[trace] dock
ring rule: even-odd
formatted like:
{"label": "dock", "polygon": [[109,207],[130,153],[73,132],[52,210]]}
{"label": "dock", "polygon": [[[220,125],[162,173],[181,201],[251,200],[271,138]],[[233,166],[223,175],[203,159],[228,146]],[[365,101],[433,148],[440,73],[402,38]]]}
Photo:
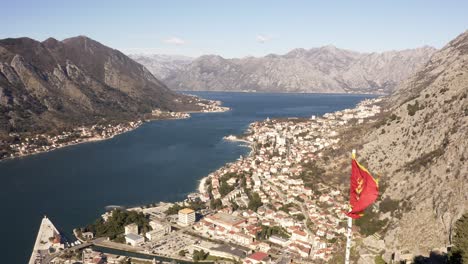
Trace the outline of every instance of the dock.
{"label": "dock", "polygon": [[64,248],[64,245],[61,240],[61,236],[58,230],[48,218],[45,215],[42,220],[33,249],[30,259],[28,263],[31,264],[35,264],[42,263],[44,259],[53,254],[59,250]]}

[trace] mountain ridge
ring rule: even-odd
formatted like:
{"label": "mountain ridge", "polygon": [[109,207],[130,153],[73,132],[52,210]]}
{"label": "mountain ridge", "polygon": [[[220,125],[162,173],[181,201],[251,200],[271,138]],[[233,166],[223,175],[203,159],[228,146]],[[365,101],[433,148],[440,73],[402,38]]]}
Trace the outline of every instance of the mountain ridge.
{"label": "mountain ridge", "polygon": [[188,102],[190,98],[172,91],[150,73],[145,67],[129,58],[119,51],[108,47],[85,36],[78,36],[59,41],[53,38],[49,38],[41,42],[28,38],[9,38],[0,40],[0,113],[0,134],[26,132],[30,133],[43,132],[81,125],[88,125],[103,121],[108,122],[131,121],[157,108],[170,111],[187,110],[196,110],[197,106]]}
{"label": "mountain ridge", "polygon": [[[390,51],[379,53],[364,53],[338,48],[331,45],[308,49],[299,48],[292,50],[283,55],[271,54],[261,57],[250,57],[226,59],[218,55],[204,55],[176,68],[169,69],[169,74],[165,72],[163,80],[171,89],[178,90],[240,91],[273,92],[303,92],[326,93],[370,93],[385,94],[390,93],[399,82],[403,80],[429,60],[435,49],[428,46],[398,51]],[[136,60],[143,64],[148,63],[137,58]]]}
{"label": "mountain ridge", "polygon": [[408,251],[415,255],[429,256],[429,252],[445,252],[452,242],[454,224],[468,209],[468,165],[466,161],[468,154],[468,97],[468,31],[465,31],[434,54],[425,66],[399,85],[393,94],[386,99],[387,112],[373,127],[359,136],[362,144],[358,152],[366,161],[370,170],[381,176],[380,182],[385,185],[378,207],[382,207],[383,201],[392,201],[397,205],[387,212],[381,212],[379,219],[388,221],[387,227],[381,232],[385,247],[380,249],[385,251],[384,257],[388,262]]}

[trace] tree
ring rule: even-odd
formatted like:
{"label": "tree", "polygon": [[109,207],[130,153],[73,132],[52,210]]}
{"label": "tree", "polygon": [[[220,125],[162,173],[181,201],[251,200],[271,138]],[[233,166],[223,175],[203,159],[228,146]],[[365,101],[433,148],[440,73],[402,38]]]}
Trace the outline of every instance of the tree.
{"label": "tree", "polygon": [[464,263],[468,263],[468,213],[462,216],[455,224],[455,234],[452,239],[453,247],[449,254],[449,263],[455,263],[453,264]]}
{"label": "tree", "polygon": [[288,209],[294,205],[291,203],[287,203],[289,204],[285,204],[280,207],[279,210],[283,211],[287,213],[289,213],[290,210]]}
{"label": "tree", "polygon": [[226,181],[222,181],[220,186],[219,191],[222,196],[225,196],[226,195],[234,189],[234,186],[229,186],[229,185]]}
{"label": "tree", "polygon": [[219,199],[211,199],[210,203],[210,207],[213,209],[217,209],[222,207],[222,201]]}
{"label": "tree", "polygon": [[178,213],[178,211],[182,209],[182,207],[176,203],[177,204],[175,204],[166,210],[165,214],[168,215],[173,215]]}
{"label": "tree", "polygon": [[386,263],[382,257],[381,255],[376,255],[378,256],[375,256],[374,260],[375,264],[386,264]]}
{"label": "tree", "polygon": [[209,253],[205,253],[203,250],[197,251],[199,250],[194,250],[193,255],[193,259],[195,262],[199,262],[198,261],[207,259],[207,258],[209,255]]}
{"label": "tree", "polygon": [[189,203],[188,207],[195,211],[198,211],[206,208],[205,202],[204,204],[201,200],[199,200],[190,202]]}
{"label": "tree", "polygon": [[245,188],[247,184],[246,183],[246,176],[244,175],[242,175],[241,182],[241,187],[244,188]]}
{"label": "tree", "polygon": [[262,228],[261,231],[257,234],[257,238],[261,240],[263,240],[267,239],[271,236],[273,235],[277,235],[284,238],[289,238],[290,235],[288,234],[286,230],[279,226],[263,226],[262,224]]}
{"label": "tree", "polygon": [[386,225],[388,221],[389,220],[379,220],[378,214],[377,213],[373,211],[371,207],[370,207],[365,210],[364,216],[363,216],[356,220],[356,225],[360,227],[360,233],[366,236],[368,236],[372,235],[377,232],[382,230]]}
{"label": "tree", "polygon": [[102,218],[97,219],[93,224],[88,225],[85,229],[85,231],[89,231],[96,235],[94,237],[108,237],[113,240],[117,238],[118,241],[121,241],[121,237],[120,235],[124,233],[124,227],[129,224],[135,223],[138,227],[141,232],[144,233],[152,229],[149,223],[149,219],[143,213],[139,212],[116,209],[112,211],[112,213],[108,220],[104,222]]}
{"label": "tree", "polygon": [[381,202],[379,207],[381,212],[385,213],[388,212],[392,212],[398,209],[399,207],[399,201],[397,200],[392,200],[391,198],[387,197]]}
{"label": "tree", "polygon": [[250,198],[249,205],[248,203],[248,208],[254,211],[257,211],[258,208],[263,205],[263,204],[260,197],[258,193],[253,193]]}
{"label": "tree", "polygon": [[299,221],[303,221],[305,218],[306,217],[302,214],[299,214],[294,217]]}

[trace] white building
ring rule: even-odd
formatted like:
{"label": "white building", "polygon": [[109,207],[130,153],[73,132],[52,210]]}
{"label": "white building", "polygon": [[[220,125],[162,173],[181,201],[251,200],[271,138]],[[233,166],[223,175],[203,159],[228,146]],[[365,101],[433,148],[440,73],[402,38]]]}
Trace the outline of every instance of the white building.
{"label": "white building", "polygon": [[164,232],[166,234],[170,233],[171,229],[171,227],[169,223],[165,223],[153,220],[149,222],[149,224],[152,228],[153,232],[155,230],[160,230]]}
{"label": "white building", "polygon": [[128,233],[130,234],[125,235],[125,239],[126,243],[131,245],[134,246],[138,245],[139,244],[144,243],[144,237],[133,233]]}
{"label": "white building", "polygon": [[269,237],[269,241],[275,244],[277,244],[283,247],[287,245],[288,244],[288,240],[278,236],[273,235]]}
{"label": "white building", "polygon": [[169,234],[171,230],[171,226],[169,224],[157,222],[155,221],[150,221],[150,226],[151,226],[153,230],[150,231],[145,234],[146,238],[151,241],[154,241],[161,238],[167,234]]}
{"label": "white building", "polygon": [[291,238],[293,240],[299,240],[304,242],[308,242],[309,236],[306,232],[298,230],[297,230],[293,232]]}
{"label": "white building", "polygon": [[150,241],[155,241],[163,237],[164,236],[164,232],[163,234],[160,230],[154,230],[147,232],[145,235],[146,238]]}
{"label": "white building", "polygon": [[125,235],[132,233],[134,234],[138,234],[139,232],[138,233],[139,229],[138,231],[138,225],[134,223],[130,224],[125,226]]}
{"label": "white building", "polygon": [[180,225],[187,226],[194,223],[196,219],[195,216],[195,211],[189,208],[184,208],[178,212],[178,221]]}

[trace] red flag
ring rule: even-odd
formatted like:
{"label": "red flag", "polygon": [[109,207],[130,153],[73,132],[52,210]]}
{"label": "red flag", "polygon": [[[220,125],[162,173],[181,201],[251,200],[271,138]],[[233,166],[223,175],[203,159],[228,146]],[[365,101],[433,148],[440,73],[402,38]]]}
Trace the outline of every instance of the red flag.
{"label": "red flag", "polygon": [[360,218],[363,214],[364,210],[369,206],[377,199],[378,195],[378,181],[374,179],[371,175],[368,170],[358,163],[355,158],[355,156],[353,153],[352,162],[352,169],[350,181],[350,202],[351,210],[346,214],[350,217],[354,219]]}

